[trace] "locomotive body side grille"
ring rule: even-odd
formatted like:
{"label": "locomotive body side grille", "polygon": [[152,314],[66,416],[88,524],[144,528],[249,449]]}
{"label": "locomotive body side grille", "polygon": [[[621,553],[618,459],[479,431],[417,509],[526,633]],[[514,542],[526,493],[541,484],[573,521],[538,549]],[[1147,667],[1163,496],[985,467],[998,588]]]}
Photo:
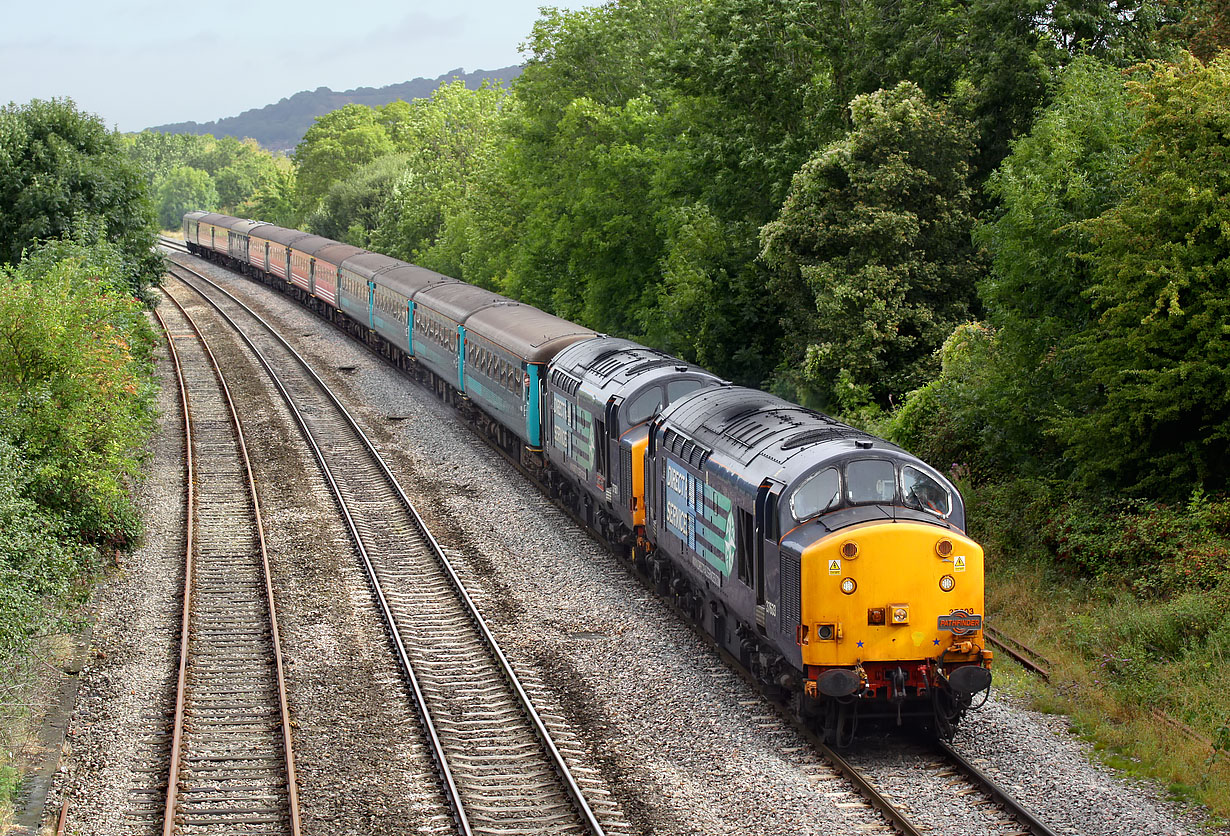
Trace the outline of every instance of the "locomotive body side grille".
{"label": "locomotive body side grille", "polygon": [[620,489],[625,499],[625,505],[629,511],[633,510],[632,503],[634,496],[632,472],[632,454],[630,449],[620,446]]}
{"label": "locomotive body side grille", "polygon": [[792,633],[801,622],[801,573],[799,556],[783,550],[780,562],[780,580],[781,612],[780,628],[783,634]]}

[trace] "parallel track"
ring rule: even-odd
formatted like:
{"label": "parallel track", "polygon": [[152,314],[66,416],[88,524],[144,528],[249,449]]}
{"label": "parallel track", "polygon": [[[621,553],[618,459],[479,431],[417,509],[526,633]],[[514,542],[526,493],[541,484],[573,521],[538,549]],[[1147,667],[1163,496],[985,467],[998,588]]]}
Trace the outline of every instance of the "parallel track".
{"label": "parallel track", "polygon": [[275,608],[259,504],[242,428],[224,376],[192,317],[176,302],[164,315],[154,311],[165,332],[178,379],[186,434],[186,554],[178,682],[162,824],[163,835],[238,831],[255,834],[300,834],[292,741]]}
{"label": "parallel track", "polygon": [[[384,461],[337,399],[295,351],[260,318],[203,276],[176,264],[179,279],[209,302],[243,339],[269,373],[312,447],[353,537],[419,714],[460,833],[521,834],[597,834],[626,828],[617,807],[605,805],[602,824],[581,789],[585,781],[574,778],[547,728],[440,546],[428,530]],[[590,785],[591,792],[605,793],[600,786]]]}
{"label": "parallel track", "polygon": [[186,243],[182,240],[166,236],[159,235],[158,240],[158,244],[163,247],[170,250],[181,253],[186,253],[188,252]]}

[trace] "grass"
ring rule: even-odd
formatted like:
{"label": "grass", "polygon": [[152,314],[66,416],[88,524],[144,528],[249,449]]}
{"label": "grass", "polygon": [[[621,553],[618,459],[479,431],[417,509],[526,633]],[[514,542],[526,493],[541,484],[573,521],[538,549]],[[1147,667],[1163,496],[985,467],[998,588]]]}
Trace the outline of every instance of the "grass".
{"label": "grass", "polygon": [[[989,561],[987,611],[992,624],[1048,657],[1050,683],[1008,662],[998,664],[997,684],[1024,698],[1037,710],[1070,716],[1074,731],[1092,744],[1097,759],[1132,776],[1159,780],[1175,799],[1207,806],[1222,823],[1230,819],[1230,744],[1225,726],[1230,718],[1230,670],[1221,654],[1225,619],[1201,618],[1223,605],[1220,590],[1155,599],[1141,598],[1106,584],[1070,577],[1043,563]],[[1215,744],[1192,740],[1152,713],[1155,708],[1182,722]]]}
{"label": "grass", "polygon": [[15,805],[20,796],[22,777],[21,758],[30,741],[30,705],[34,700],[36,673],[33,657],[10,655],[4,661],[4,673],[0,675],[0,832],[6,832],[13,823]]}

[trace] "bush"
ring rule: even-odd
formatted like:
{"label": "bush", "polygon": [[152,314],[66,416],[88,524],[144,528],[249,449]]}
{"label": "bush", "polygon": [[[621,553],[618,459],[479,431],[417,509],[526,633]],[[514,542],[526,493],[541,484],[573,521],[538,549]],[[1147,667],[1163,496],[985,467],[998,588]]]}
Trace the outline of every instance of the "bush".
{"label": "bush", "polygon": [[23,495],[33,478],[30,465],[8,439],[0,435],[0,655],[7,655],[24,648],[32,635],[44,630],[55,621],[60,610],[58,603],[70,598],[73,585],[82,573],[97,562],[97,550],[74,541],[64,520]]}
{"label": "bush", "polygon": [[1090,575],[1106,583],[1123,585],[1143,595],[1173,594],[1189,590],[1210,590],[1225,582],[1230,572],[1230,501],[1223,497],[1211,499],[1198,490],[1187,504],[1175,506],[1140,500],[1073,501],[1050,519],[1044,535],[1058,562],[1072,571]]}

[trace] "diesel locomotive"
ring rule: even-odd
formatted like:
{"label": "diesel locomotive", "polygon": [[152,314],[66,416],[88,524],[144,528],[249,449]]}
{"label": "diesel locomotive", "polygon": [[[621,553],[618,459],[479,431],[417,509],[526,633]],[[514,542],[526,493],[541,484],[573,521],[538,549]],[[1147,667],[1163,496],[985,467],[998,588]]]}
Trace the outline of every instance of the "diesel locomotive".
{"label": "diesel locomotive", "polygon": [[458,410],[609,544],[619,549],[679,608],[779,698],[831,740],[848,743],[860,716],[909,717],[947,737],[976,698],[990,687],[992,655],[983,642],[983,551],[966,533],[961,494],[944,475],[899,447],[821,414],[759,391],[731,385],[702,368],[626,339],[604,335],[486,290],[424,268],[304,232],[212,213],[185,214],[182,229],[189,251],[282,289],[408,371]]}

